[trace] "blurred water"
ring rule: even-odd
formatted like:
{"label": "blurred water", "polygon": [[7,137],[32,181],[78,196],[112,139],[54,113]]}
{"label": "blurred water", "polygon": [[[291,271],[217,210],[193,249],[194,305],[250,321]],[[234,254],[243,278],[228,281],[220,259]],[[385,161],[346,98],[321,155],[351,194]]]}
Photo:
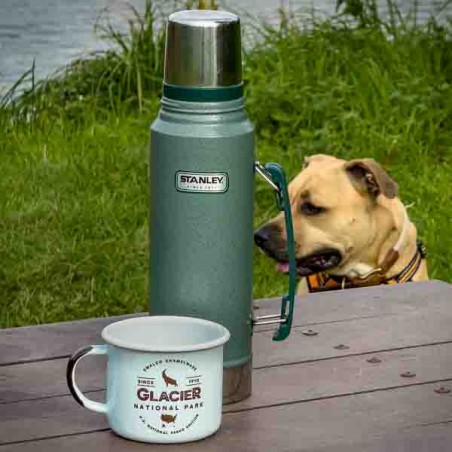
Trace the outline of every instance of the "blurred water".
{"label": "blurred water", "polygon": [[[143,10],[145,0],[0,0],[0,89],[10,85],[35,62],[37,78],[45,76],[71,60],[88,52],[105,48],[106,44],[93,32],[99,16],[109,20],[117,27],[124,28],[131,17],[130,4],[134,5],[139,11]],[[310,13],[314,11],[318,17],[333,13],[336,0],[270,0],[219,0],[220,4],[227,8],[243,13],[244,22],[258,16],[270,21],[276,21],[278,8],[284,7],[293,11]],[[436,8],[435,0],[419,0],[419,16],[422,21]],[[176,0],[161,0],[162,7],[167,11],[173,10],[181,2]],[[402,0],[411,4],[413,0]],[[447,11],[452,13],[452,6]]]}

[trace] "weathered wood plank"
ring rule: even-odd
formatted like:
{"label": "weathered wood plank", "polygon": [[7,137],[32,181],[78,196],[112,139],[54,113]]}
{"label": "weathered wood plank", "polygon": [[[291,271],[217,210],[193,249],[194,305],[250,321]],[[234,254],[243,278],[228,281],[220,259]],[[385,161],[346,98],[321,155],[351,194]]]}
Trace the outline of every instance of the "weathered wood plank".
{"label": "weathered wood plank", "polygon": [[[225,411],[237,411],[280,404],[290,403],[363,392],[386,389],[419,383],[446,380],[452,380],[452,343],[432,346],[373,354],[354,356],[338,359],[309,362],[293,365],[254,369],[253,374],[253,392],[250,398],[232,405],[225,407]],[[415,373],[415,377],[409,378],[400,377],[407,371]],[[372,363],[367,360],[378,356],[380,363]],[[452,382],[443,384],[452,390]]]}
{"label": "weathered wood plank", "polygon": [[[294,325],[305,325],[334,322],[369,317],[382,317],[408,314],[414,312],[429,312],[433,310],[439,312],[449,309],[449,301],[452,297],[452,285],[437,281],[419,283],[412,283],[393,287],[381,286],[365,289],[357,289],[298,297]],[[100,341],[100,332],[103,327],[126,316],[114,317],[29,327],[0,330],[0,365],[4,365],[69,356],[79,346]],[[261,308],[256,311],[260,316],[279,309],[278,299],[264,300],[257,303]],[[254,337],[260,336],[258,331]]]}
{"label": "weathered wood plank", "polygon": [[[164,450],[168,452],[184,450],[209,451],[228,451],[232,450],[249,451],[277,450],[294,451],[366,451],[368,446],[374,451],[399,450],[395,449],[378,448],[380,443],[397,444],[397,437],[410,439],[410,431],[402,431],[409,427],[417,427],[416,434],[420,437],[427,432],[438,440],[435,444],[450,444],[451,434],[450,430],[437,427],[418,427],[424,424],[440,423],[449,419],[452,411],[452,396],[435,394],[432,385],[423,385],[340,398],[322,400],[226,414],[220,432],[206,440],[185,445],[161,446],[153,445],[152,450]],[[55,451],[70,450],[122,452],[126,450],[132,452],[149,451],[149,445],[126,441],[108,431],[92,433],[88,433],[89,429],[84,429],[85,434],[23,443],[0,447],[1,452]],[[52,428],[54,418],[48,419],[50,426],[49,433],[59,437],[62,433],[59,428],[63,423],[70,424],[65,412],[60,410],[55,414],[56,426]],[[90,425],[91,431],[102,428],[100,421]],[[29,417],[23,418],[23,426],[28,425]],[[30,414],[31,421],[38,413]],[[77,430],[79,424],[75,424],[73,431]],[[59,423],[58,416],[63,418]]]}
{"label": "weathered wood plank", "polygon": [[[34,362],[9,366],[0,367],[0,405],[6,403],[52,396],[67,395],[69,392],[66,382],[66,372],[67,358],[53,360]],[[101,390],[105,388],[105,379],[106,357],[97,356],[95,359],[83,359],[77,366],[77,380],[80,386],[88,391]]]}
{"label": "weathered wood plank", "polygon": [[[432,305],[432,312],[414,311],[409,315],[367,318],[338,322],[319,324],[313,328],[319,335],[310,337],[303,335],[304,327],[293,328],[291,336],[283,343],[271,341],[272,332],[264,332],[254,336],[253,348],[255,368],[330,358],[340,356],[375,352],[394,349],[447,342],[452,341],[452,309],[436,311]],[[345,345],[350,348],[342,350],[334,348],[339,345]]]}
{"label": "weathered wood plank", "polygon": [[340,447],[329,446],[322,448],[316,449],[316,452],[417,452],[448,452],[452,450],[452,423],[447,423],[414,427],[405,429],[401,432],[391,433],[381,436],[380,435],[368,438],[363,438],[361,442],[357,442],[338,446]]}
{"label": "weathered wood plank", "polygon": [[[296,308],[294,314],[294,321],[298,324],[305,321],[304,314],[309,316],[309,320],[314,322],[333,321],[371,316],[381,316],[408,313],[417,309],[422,309],[431,302],[444,301],[450,301],[452,294],[452,285],[442,281],[427,281],[389,286],[383,285],[365,288],[350,289],[343,291],[333,291],[306,295],[297,297]],[[278,306],[278,298],[256,299],[254,303],[259,309],[258,314],[272,314]]]}
{"label": "weathered wood plank", "polygon": [[[439,383],[435,386],[446,385],[452,387],[452,344],[447,344],[379,354],[382,363],[374,364],[366,361],[371,355],[313,362],[289,366],[272,367],[256,370],[253,375],[254,383],[253,395],[247,400],[225,407],[225,412],[249,410],[271,406],[345,396],[354,393],[361,393],[439,381],[449,379],[446,383]],[[95,428],[106,428],[104,418],[81,408],[69,395],[0,405],[0,443],[51,436],[57,434],[71,434]],[[408,370],[417,374],[412,378],[404,378],[399,375]],[[89,393],[95,399],[102,400],[104,396],[103,392]],[[24,420],[27,425],[26,431],[22,431]]]}
{"label": "weathered wood plank", "polygon": [[[372,436],[368,438],[350,438],[351,443],[348,443],[347,438],[340,438],[333,444],[326,445],[321,441],[306,444],[302,438],[294,439],[291,446],[284,449],[285,451],[334,452],[449,452],[452,448],[452,424],[448,423],[413,427],[405,429],[401,432],[389,433],[382,436]],[[83,450],[87,452],[119,451],[119,444],[110,447],[112,441],[122,444],[122,451],[138,452],[158,448],[154,445],[133,444],[115,436],[110,432],[96,433],[48,440],[4,446],[0,446],[1,452],[57,451],[59,446],[63,450]],[[239,451],[256,451],[269,450],[259,443],[254,445],[248,444],[239,444]],[[169,446],[159,449],[171,451],[194,450],[191,444],[175,446]],[[219,443],[211,444],[211,451],[228,451],[229,445]],[[100,442],[106,444],[99,446]]]}
{"label": "weathered wood plank", "polygon": [[[340,322],[322,323],[314,326],[319,335],[312,337],[303,336],[304,327],[295,327],[290,337],[282,343],[272,341],[272,332],[268,331],[256,333],[253,338],[254,367],[258,368],[266,366],[301,362],[310,360],[321,359],[360,353],[368,353],[386,350],[452,341],[452,304],[449,303],[450,310],[431,302],[428,312],[418,309],[401,316],[371,317]],[[59,330],[51,344],[43,341],[41,346],[31,340],[26,341],[34,347],[44,349],[53,347],[58,340],[62,343],[61,348],[66,348],[60,352],[68,355],[80,346],[102,341],[98,338],[100,329],[90,324],[89,329],[84,329],[79,334],[75,330],[73,336],[66,334],[64,328]],[[345,344],[351,348],[345,350],[337,350],[333,347],[339,344]],[[69,349],[70,344],[75,342],[73,348]]]}
{"label": "weathered wood plank", "polygon": [[110,323],[126,318],[140,315],[139,313],[130,315],[96,319],[92,319],[43,325],[0,330],[0,365],[9,365],[9,364],[65,357],[69,356],[75,349],[88,343],[99,343],[101,330]]}
{"label": "weathered wood plank", "polygon": [[[393,432],[381,435],[369,435],[363,438],[338,438],[332,445],[330,441],[315,441],[307,443],[301,438],[294,439],[291,446],[284,449],[285,451],[334,452],[449,452],[452,448],[452,422],[431,425],[411,427],[406,428],[399,432]],[[130,443],[108,432],[91,433],[54,439],[0,446],[1,452],[57,451],[59,446],[63,450],[79,450],[100,452],[104,451],[115,452],[121,445],[123,451],[138,452],[156,448],[158,446]],[[239,451],[256,451],[269,450],[259,443],[255,444],[239,444]],[[210,442],[212,451],[228,451],[229,444],[213,443],[212,439],[206,439]],[[170,451],[193,450],[193,445],[168,446],[164,449]],[[111,447],[112,442],[119,443]]]}
{"label": "weathered wood plank", "polygon": [[[408,353],[409,349],[428,344],[445,343],[452,340],[452,311],[440,313],[433,312],[426,316],[422,311],[394,317],[356,319],[345,322],[320,324],[316,326],[317,336],[307,337],[302,334],[303,328],[294,328],[292,336],[283,343],[271,341],[271,332],[265,332],[255,335],[253,344],[255,369],[283,364],[298,363],[398,349],[406,349],[403,353]],[[66,359],[36,362],[0,367],[0,402],[14,401],[68,393],[64,379],[65,373]],[[103,388],[103,379],[104,359],[100,358],[81,361],[78,374],[83,388],[93,390]],[[333,347],[345,343],[350,349],[338,350]]]}
{"label": "weathered wood plank", "polygon": [[[452,343],[432,346],[426,346],[380,353],[381,363],[374,364],[367,362],[374,354],[344,357],[339,360],[326,360],[309,362],[292,365],[255,369],[253,373],[253,383],[254,389],[252,397],[245,401],[226,407],[227,411],[313,398],[331,396],[381,388],[386,388],[419,382],[426,382],[452,378]],[[0,369],[0,400],[2,404],[70,394],[65,380],[66,359],[4,367]],[[82,360],[78,365],[77,376],[80,387],[89,392],[102,390],[105,386],[105,359]],[[414,379],[403,379],[398,375],[407,370],[417,373]]]}

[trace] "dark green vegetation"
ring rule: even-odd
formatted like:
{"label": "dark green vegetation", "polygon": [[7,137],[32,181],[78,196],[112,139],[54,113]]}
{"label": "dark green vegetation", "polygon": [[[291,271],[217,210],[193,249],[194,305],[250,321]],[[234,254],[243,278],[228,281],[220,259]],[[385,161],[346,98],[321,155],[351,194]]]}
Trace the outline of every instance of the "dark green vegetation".
{"label": "dark green vegetation", "polygon": [[[75,63],[47,81],[36,83],[20,97],[6,96],[0,107],[0,326],[12,326],[142,311],[147,309],[148,241],[148,126],[157,113],[162,75],[163,36],[156,26],[152,6],[126,37],[107,29],[115,44],[114,50]],[[452,51],[451,28],[432,21],[421,27],[380,22],[370,7],[354,10],[347,6],[356,19],[354,26],[337,19],[309,24],[308,28],[283,15],[279,29],[256,26],[257,43],[245,53],[245,71],[248,111],[256,126],[259,161],[279,161],[292,177],[300,170],[304,155],[323,152],[346,158],[373,157],[384,165],[399,183],[403,202],[413,205],[409,211],[430,251],[430,277],[451,281],[450,201],[452,132]],[[270,260],[255,251],[255,297],[281,294],[286,288],[286,277],[277,275]],[[273,215],[273,193],[258,180],[256,191],[256,225]]]}

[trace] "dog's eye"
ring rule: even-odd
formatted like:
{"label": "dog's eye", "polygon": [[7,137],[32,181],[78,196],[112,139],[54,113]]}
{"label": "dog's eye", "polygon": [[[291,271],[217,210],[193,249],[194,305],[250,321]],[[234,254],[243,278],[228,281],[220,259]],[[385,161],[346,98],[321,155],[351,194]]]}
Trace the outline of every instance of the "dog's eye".
{"label": "dog's eye", "polygon": [[321,207],[317,206],[316,206],[310,202],[303,202],[303,203],[300,208],[301,212],[306,215],[312,216],[317,215],[325,211],[325,209]]}

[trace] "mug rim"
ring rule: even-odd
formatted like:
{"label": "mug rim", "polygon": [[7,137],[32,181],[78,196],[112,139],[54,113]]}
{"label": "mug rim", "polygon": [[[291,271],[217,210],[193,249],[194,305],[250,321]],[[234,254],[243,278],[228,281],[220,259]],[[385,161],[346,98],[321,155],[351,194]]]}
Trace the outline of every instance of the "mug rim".
{"label": "mug rim", "polygon": [[[115,322],[103,328],[101,335],[102,339],[108,344],[125,349],[135,351],[168,353],[167,352],[189,352],[212,349],[223,345],[230,339],[230,331],[222,325],[218,323],[204,319],[186,316],[180,316],[150,315],[130,318]],[[127,325],[135,323],[138,324],[149,323],[149,327],[158,322],[167,320],[175,321],[175,323],[189,323],[196,327],[201,325],[210,327],[217,330],[218,334],[217,338],[212,340],[201,342],[197,344],[176,346],[172,345],[163,345],[141,344],[135,341],[127,341],[114,337],[111,331],[113,327],[118,328],[118,325]]]}

